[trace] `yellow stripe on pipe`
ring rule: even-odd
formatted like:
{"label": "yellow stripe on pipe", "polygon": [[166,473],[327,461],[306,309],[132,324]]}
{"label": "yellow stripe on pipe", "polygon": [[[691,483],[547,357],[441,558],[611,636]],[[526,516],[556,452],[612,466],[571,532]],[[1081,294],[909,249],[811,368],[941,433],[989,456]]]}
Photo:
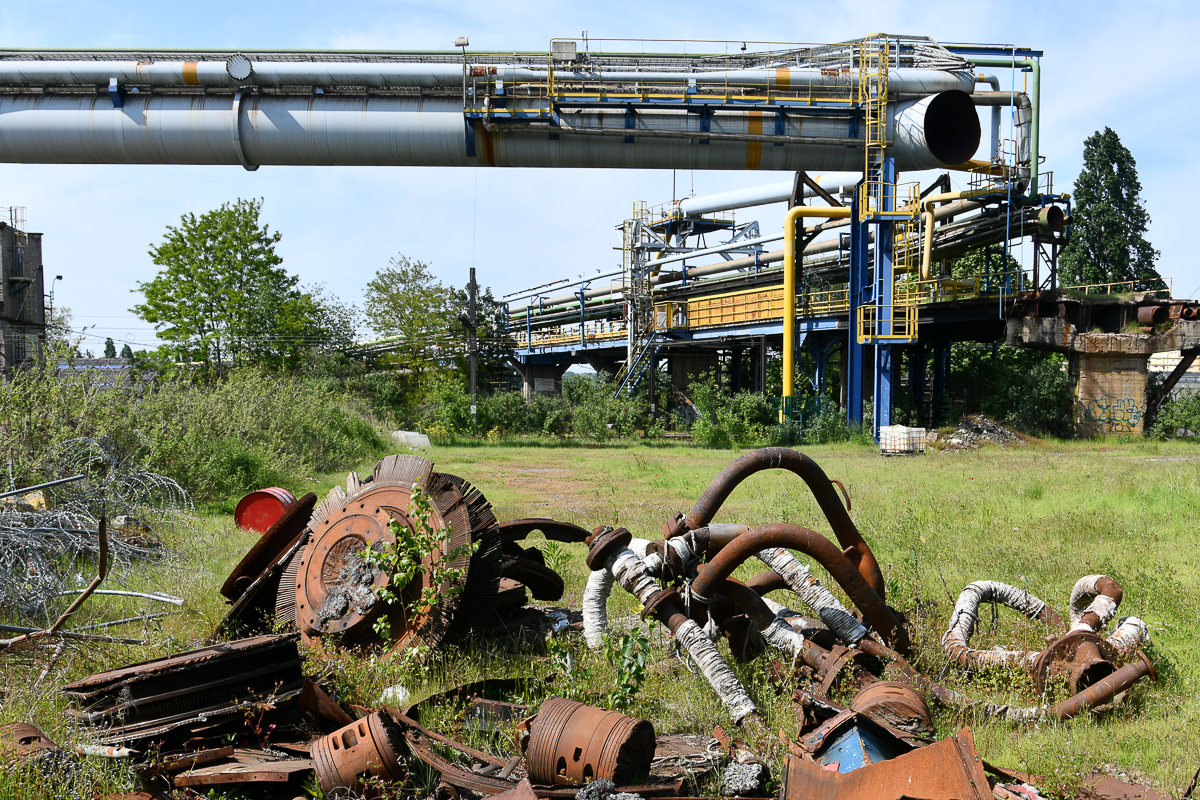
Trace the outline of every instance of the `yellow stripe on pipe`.
{"label": "yellow stripe on pipe", "polygon": [[185,84],[190,85],[200,85],[197,74],[198,62],[194,61],[185,61],[183,65],[183,79]]}
{"label": "yellow stripe on pipe", "polygon": [[790,87],[790,68],[776,68],[776,78],[775,80],[776,88],[785,89]]}
{"label": "yellow stripe on pipe", "polygon": [[[762,141],[752,141],[747,144],[746,170],[756,170],[760,168],[762,152]],[[761,135],[763,131],[763,111],[750,111],[748,119],[748,133],[752,135]]]}

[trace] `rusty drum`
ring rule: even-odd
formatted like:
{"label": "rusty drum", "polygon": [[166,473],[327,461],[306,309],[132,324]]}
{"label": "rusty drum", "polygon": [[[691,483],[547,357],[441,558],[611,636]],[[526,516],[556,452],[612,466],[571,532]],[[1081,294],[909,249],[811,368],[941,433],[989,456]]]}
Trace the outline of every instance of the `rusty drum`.
{"label": "rusty drum", "polygon": [[655,734],[652,724],[648,721],[553,696],[544,702],[530,724],[530,735],[526,752],[526,761],[531,780],[540,784],[584,783],[601,778],[610,780],[619,786],[640,782],[648,776],[655,749]]}

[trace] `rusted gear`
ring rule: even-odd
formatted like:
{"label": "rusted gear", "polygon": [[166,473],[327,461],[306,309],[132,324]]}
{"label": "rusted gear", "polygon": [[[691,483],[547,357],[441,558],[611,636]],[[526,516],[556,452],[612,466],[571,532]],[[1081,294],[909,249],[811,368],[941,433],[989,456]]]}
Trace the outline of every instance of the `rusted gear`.
{"label": "rusted gear", "polygon": [[[393,644],[403,648],[417,639],[434,648],[449,636],[465,632],[473,622],[486,622],[490,617],[500,577],[500,538],[493,513],[483,494],[460,477],[432,472],[433,462],[418,456],[398,455],[384,458],[366,479],[353,472],[348,476],[346,491],[337,486],[314,511],[310,525],[311,539],[294,566],[295,618],[305,639],[336,633],[349,643],[371,644],[380,642],[373,625],[384,613],[388,614]],[[448,538],[401,593],[401,602],[388,606],[376,596],[389,577],[361,557],[366,547],[381,549],[396,542],[388,527],[393,520],[415,531],[416,523],[409,515],[414,484],[419,484],[431,501],[429,525],[436,531],[451,530]],[[430,585],[434,562],[472,542],[479,543],[474,556],[460,555],[445,566],[464,571],[461,593]],[[437,588],[440,600],[431,612],[419,618],[410,618],[408,610],[426,588]],[[290,612],[281,596],[276,615],[284,618]]]}

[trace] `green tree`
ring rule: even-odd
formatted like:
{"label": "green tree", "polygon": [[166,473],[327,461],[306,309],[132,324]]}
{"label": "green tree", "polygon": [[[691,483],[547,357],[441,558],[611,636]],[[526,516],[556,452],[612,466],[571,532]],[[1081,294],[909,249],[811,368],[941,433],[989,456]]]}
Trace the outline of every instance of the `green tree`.
{"label": "green tree", "polygon": [[448,291],[431,273],[428,264],[400,255],[390,261],[390,266],[380,270],[369,283],[364,309],[367,321],[380,337],[393,337],[398,340],[392,351],[396,360],[408,369],[418,386],[429,371],[436,368],[449,354],[448,347],[466,341],[455,317],[455,310]]}
{"label": "green tree", "polygon": [[[274,250],[282,235],[259,222],[262,201],[240,199],[198,216],[191,213],[183,215],[179,227],[169,226],[162,242],[148,251],[156,265],[162,268],[153,280],[137,284],[144,301],[131,310],[141,318],[156,325],[157,334],[182,360],[202,362],[218,371],[246,359],[252,315],[263,316],[255,302],[265,294],[275,298],[287,298],[298,280],[280,267],[282,260]],[[254,336],[260,340],[264,335],[287,334],[254,330]]]}
{"label": "green tree", "polygon": [[[477,364],[477,385],[480,393],[486,393],[493,380],[500,377],[508,368],[507,363],[513,352],[506,338],[503,317],[503,306],[494,296],[490,287],[478,287],[476,302]],[[456,334],[462,336],[463,348],[455,353],[455,368],[465,376],[469,376],[469,354],[466,345],[468,333],[467,326],[469,303],[468,287],[452,292],[450,312],[457,324]]]}
{"label": "green tree", "polygon": [[132,349],[129,344],[126,343],[122,348],[120,354],[120,358],[125,359],[132,359],[134,356]]}
{"label": "green tree", "polygon": [[1106,128],[1085,140],[1083,168],[1075,183],[1076,204],[1070,242],[1061,255],[1059,269],[1065,280],[1086,284],[1131,281],[1143,282],[1143,288],[1166,288],[1154,265],[1160,254],[1145,238],[1150,219],[1143,200],[1134,158],[1111,128]]}
{"label": "green tree", "polygon": [[111,337],[105,339],[104,354],[104,358],[108,359],[111,358],[116,358],[117,352],[114,341]]}

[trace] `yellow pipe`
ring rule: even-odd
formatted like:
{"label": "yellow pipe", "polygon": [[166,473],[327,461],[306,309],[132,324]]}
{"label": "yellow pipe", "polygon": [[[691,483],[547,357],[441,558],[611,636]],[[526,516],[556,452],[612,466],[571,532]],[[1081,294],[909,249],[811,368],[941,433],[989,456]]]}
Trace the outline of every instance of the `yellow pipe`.
{"label": "yellow pipe", "polygon": [[950,192],[931,195],[922,202],[922,212],[925,230],[924,235],[922,258],[920,268],[920,280],[931,280],[931,260],[933,231],[936,220],[935,218],[933,204],[937,202],[967,199],[985,194],[994,193],[996,189],[981,189],[977,190]]}
{"label": "yellow pipe", "polygon": [[783,337],[783,400],[780,411],[780,423],[784,421],[784,405],[794,394],[794,357],[796,301],[796,224],[798,220],[808,217],[841,218],[850,218],[851,212],[850,207],[822,207],[796,206],[788,211],[785,217],[784,232],[784,292]]}

